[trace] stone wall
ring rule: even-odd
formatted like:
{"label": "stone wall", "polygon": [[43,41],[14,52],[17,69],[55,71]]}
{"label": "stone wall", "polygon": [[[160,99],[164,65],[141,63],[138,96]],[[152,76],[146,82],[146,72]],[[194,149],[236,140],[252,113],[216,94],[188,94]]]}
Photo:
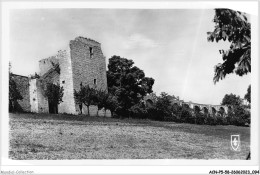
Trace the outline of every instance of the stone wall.
{"label": "stone wall", "polygon": [[[107,117],[111,117],[111,112],[110,110],[106,110],[106,111],[103,109],[102,109],[98,111],[98,110],[97,106],[91,105],[90,108],[90,116],[96,116]],[[82,113],[83,114],[87,115],[88,114],[87,107],[84,105],[83,104]],[[78,107],[77,109],[79,110]]]}
{"label": "stone wall", "polygon": [[64,101],[59,104],[58,109],[59,113],[78,114],[78,112],[76,112],[74,95],[73,80],[71,62],[71,58],[69,48],[67,52],[67,50],[61,51],[58,52],[58,57],[60,61],[60,86],[64,88],[64,94],[62,100]]}
{"label": "stone wall", "polygon": [[46,85],[49,83],[53,84],[60,85],[60,74],[59,65],[54,66],[56,67],[51,67],[47,72],[38,79],[37,80],[37,94],[38,108],[38,112],[44,113],[48,113],[49,111],[49,104],[48,99],[44,94],[44,89],[48,88],[47,87]]}
{"label": "stone wall", "polygon": [[38,106],[38,112],[41,113],[49,113],[48,99],[44,96],[43,81],[39,79],[38,78],[36,82],[37,90]]}
{"label": "stone wall", "polygon": [[60,83],[60,74],[57,70],[53,69],[51,69],[47,74],[47,76],[45,73],[44,77],[40,78],[43,79],[44,79],[44,83],[46,84],[49,83],[59,85]]}
{"label": "stone wall", "polygon": [[14,74],[12,74],[14,80],[17,86],[17,88],[23,98],[22,100],[18,100],[18,103],[23,111],[30,112],[31,110],[30,100],[29,87],[29,79],[28,77]]}
{"label": "stone wall", "polygon": [[53,56],[45,59],[40,60],[39,63],[40,72],[39,74],[40,76],[45,74],[47,72],[53,67],[54,67],[54,65],[59,63],[59,59],[57,59],[57,56]]}
{"label": "stone wall", "polygon": [[[97,89],[101,89],[106,90],[107,88],[106,66],[105,58],[102,52],[100,43],[97,42],[93,40],[81,37],[78,37],[74,40],[70,41],[70,46],[72,65],[73,79],[74,85],[74,89],[79,90],[81,81],[84,85],[88,85],[91,87],[96,87]],[[91,55],[90,51],[90,47],[92,50],[92,55]],[[96,81],[96,85],[94,85],[94,81]]]}
{"label": "stone wall", "polygon": [[[74,40],[70,41],[70,47],[71,61],[73,80],[73,88],[78,91],[80,87],[81,82],[84,85],[88,85],[93,88],[105,90],[107,90],[106,64],[105,59],[102,52],[100,43],[97,42],[93,40],[81,37],[78,37]],[[91,115],[92,114],[97,113],[97,109],[92,107],[90,110]],[[80,113],[79,107],[80,106],[76,105],[76,113]],[[83,113],[87,113],[86,107],[84,105],[83,108]]]}
{"label": "stone wall", "polygon": [[29,86],[30,84],[29,89],[30,98],[31,112],[39,113],[37,112],[39,112],[38,108],[38,104],[37,89],[37,83],[36,85],[37,79],[30,79],[29,82]]}

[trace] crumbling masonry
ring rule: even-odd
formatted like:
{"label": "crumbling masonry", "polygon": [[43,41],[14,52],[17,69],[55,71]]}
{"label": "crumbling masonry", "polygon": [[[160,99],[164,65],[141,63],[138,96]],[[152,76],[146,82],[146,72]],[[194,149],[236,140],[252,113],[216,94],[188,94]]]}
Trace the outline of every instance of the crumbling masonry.
{"label": "crumbling masonry", "polygon": [[[18,85],[18,88],[24,90],[21,94],[24,98],[18,102],[24,111],[40,113],[49,113],[52,106],[48,102],[47,98],[43,94],[43,88],[42,84],[47,82],[57,84],[64,88],[63,102],[58,105],[58,113],[78,114],[80,113],[79,106],[75,103],[74,94],[74,90],[79,90],[81,82],[84,85],[88,85],[95,88],[105,90],[107,89],[106,64],[101,48],[101,44],[94,40],[82,37],[78,37],[73,40],[71,40],[66,50],[62,50],[58,51],[57,55],[44,59],[40,60],[39,63],[40,70],[39,77],[34,77],[34,78],[15,75],[16,79],[23,80],[18,82],[23,82]],[[90,108],[90,113],[96,113],[96,107]],[[87,108],[83,106],[83,113],[87,114]]]}

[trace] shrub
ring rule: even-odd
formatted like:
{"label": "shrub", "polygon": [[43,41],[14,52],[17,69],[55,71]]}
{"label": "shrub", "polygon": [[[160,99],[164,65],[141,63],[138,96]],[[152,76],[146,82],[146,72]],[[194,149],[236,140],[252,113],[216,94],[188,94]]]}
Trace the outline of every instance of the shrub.
{"label": "shrub", "polygon": [[175,105],[171,105],[172,116],[170,120],[176,122],[182,122],[180,120],[181,118],[180,113],[181,115],[182,107],[181,106]]}
{"label": "shrub", "polygon": [[173,121],[173,116],[172,107],[170,99],[170,96],[166,93],[163,92],[157,99],[156,103],[154,107],[150,107],[148,110],[148,114],[149,118],[154,120],[169,121]]}
{"label": "shrub", "polygon": [[228,125],[229,124],[226,116],[225,115],[222,119],[222,124],[224,125]]}
{"label": "shrub", "polygon": [[248,123],[246,119],[244,119],[241,117],[235,117],[235,116],[231,118],[231,120],[230,124],[238,126],[245,126],[246,124],[247,123]]}
{"label": "shrub", "polygon": [[227,115],[226,120],[226,125],[230,125],[231,123],[231,119],[230,115]]}
{"label": "shrub", "polygon": [[164,119],[164,117],[162,111],[160,111],[156,108],[154,107],[150,107],[152,108],[148,108],[147,111],[148,113],[147,114],[149,119],[154,120],[158,120],[163,121]]}
{"label": "shrub", "polygon": [[219,113],[217,113],[216,118],[216,124],[219,125],[223,125],[224,123],[223,118],[225,117]]}
{"label": "shrub", "polygon": [[140,104],[137,104],[133,106],[129,109],[130,115],[133,119],[134,118],[144,119],[148,117],[148,113],[147,110],[146,110],[144,105]]}
{"label": "shrub", "polygon": [[239,121],[238,117],[232,116],[230,120],[230,124],[233,125],[239,125]]}
{"label": "shrub", "polygon": [[245,126],[246,124],[250,124],[250,112],[247,110],[242,106],[235,106],[233,112],[229,112],[227,116],[227,123],[233,125],[241,126]]}
{"label": "shrub", "polygon": [[203,114],[199,112],[200,113],[195,113],[196,119],[196,124],[205,124],[205,118],[204,114]]}
{"label": "shrub", "polygon": [[180,117],[180,121],[184,123],[194,123],[194,116],[193,118],[192,114],[190,110],[183,107],[181,113]]}
{"label": "shrub", "polygon": [[216,125],[216,119],[214,115],[211,115],[209,113],[205,119],[205,124],[210,125]]}

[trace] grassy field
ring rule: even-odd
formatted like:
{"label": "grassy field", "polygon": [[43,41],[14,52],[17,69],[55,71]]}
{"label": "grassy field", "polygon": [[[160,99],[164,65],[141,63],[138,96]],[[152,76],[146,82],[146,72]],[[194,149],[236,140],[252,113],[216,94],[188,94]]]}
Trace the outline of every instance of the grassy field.
{"label": "grassy field", "polygon": [[[146,120],[122,119],[66,115],[36,114],[10,114],[10,144],[9,157],[12,159],[25,159],[29,160],[34,159],[245,159],[250,149],[250,127],[226,126],[214,126],[187,124],[182,124],[170,122],[162,122]],[[240,134],[241,146],[241,150],[237,152],[233,151],[230,146],[230,134]]]}

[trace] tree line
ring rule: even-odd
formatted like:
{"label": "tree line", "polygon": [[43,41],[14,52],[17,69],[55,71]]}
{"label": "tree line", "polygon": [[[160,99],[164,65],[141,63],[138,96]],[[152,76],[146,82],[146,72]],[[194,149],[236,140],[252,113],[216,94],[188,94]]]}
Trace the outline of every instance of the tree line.
{"label": "tree line", "polygon": [[[249,126],[251,122],[250,109],[250,102],[247,106],[243,103],[243,99],[238,96],[234,94],[226,94],[223,99],[221,105],[233,106],[230,110],[226,113],[220,110],[212,113],[206,112],[198,108],[192,109],[187,105],[181,105],[173,103],[173,99],[177,99],[172,95],[170,95],[164,92],[157,96],[156,95],[156,99],[153,105],[148,107],[141,104],[135,106],[132,110],[132,117],[137,118],[156,120],[163,121],[171,121],[179,123],[205,124],[208,125],[230,125],[245,126]],[[250,96],[250,93],[248,93],[244,96]]]}
{"label": "tree line", "polygon": [[80,114],[82,114],[83,103],[87,108],[88,110],[88,116],[90,115],[89,111],[89,107],[92,105],[93,105],[97,106],[98,110],[97,111],[97,117],[98,115],[98,111],[104,108],[105,112],[107,111],[105,110],[109,110],[111,111],[111,115],[113,116],[115,111],[117,108],[118,102],[116,98],[113,94],[109,93],[105,90],[100,89],[98,90],[94,88],[92,88],[88,85],[83,86],[81,83],[79,91],[74,90],[74,95],[77,106],[78,104],[80,109]]}
{"label": "tree line", "polygon": [[137,67],[133,66],[134,62],[125,58],[121,58],[120,56],[112,56],[109,60],[107,75],[108,85],[108,90],[97,90],[88,86],[84,86],[81,84],[79,91],[75,91],[75,98],[78,105],[85,104],[89,110],[90,105],[97,105],[99,110],[103,108],[111,110],[113,117],[147,119],[165,121],[183,122],[187,123],[216,125],[217,124],[228,124],[244,126],[245,125],[250,124],[250,107],[251,87],[250,85],[244,98],[249,102],[249,105],[243,105],[243,99],[233,94],[226,94],[223,99],[221,105],[227,105],[232,106],[232,110],[225,114],[221,111],[214,113],[204,113],[200,110],[194,110],[184,106],[180,106],[172,103],[172,99],[179,99],[173,95],[170,95],[164,92],[158,96],[154,95],[156,100],[152,106],[147,106],[144,101],[144,96],[153,92],[152,87],[155,79],[145,77],[144,72]]}

